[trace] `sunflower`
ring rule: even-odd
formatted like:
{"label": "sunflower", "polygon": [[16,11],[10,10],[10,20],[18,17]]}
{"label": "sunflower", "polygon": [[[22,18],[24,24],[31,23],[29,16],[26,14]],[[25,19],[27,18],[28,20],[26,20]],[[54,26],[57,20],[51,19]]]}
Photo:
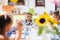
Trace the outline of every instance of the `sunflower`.
{"label": "sunflower", "polygon": [[48,14],[47,12],[44,12],[44,14],[50,23],[55,24],[57,24],[57,20],[56,20],[49,15]]}
{"label": "sunflower", "polygon": [[48,22],[53,24],[54,27],[52,28],[56,31],[57,35],[59,33],[57,28],[56,27],[57,21],[53,19],[55,18],[53,18],[49,15],[47,14],[49,13],[44,12],[44,15],[37,16],[39,17],[35,19],[37,20],[35,21],[38,26],[38,35],[41,35],[46,27],[46,25]]}
{"label": "sunflower", "polygon": [[40,15],[37,19],[36,17],[36,21],[35,21],[38,26],[45,26],[47,22],[46,16],[44,15]]}

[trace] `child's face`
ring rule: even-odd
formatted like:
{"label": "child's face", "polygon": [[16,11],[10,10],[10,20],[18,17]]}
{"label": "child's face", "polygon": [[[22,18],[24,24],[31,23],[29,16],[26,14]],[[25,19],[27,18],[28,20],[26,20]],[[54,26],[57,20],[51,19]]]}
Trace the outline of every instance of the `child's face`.
{"label": "child's face", "polygon": [[58,20],[59,18],[59,16],[54,15],[54,19]]}
{"label": "child's face", "polygon": [[26,14],[26,19],[28,20],[32,20],[32,15],[28,14]]}
{"label": "child's face", "polygon": [[12,24],[10,23],[11,24],[6,24],[5,29],[5,30],[7,33],[10,29]]}
{"label": "child's face", "polygon": [[60,24],[60,19],[58,22],[59,26]]}
{"label": "child's face", "polygon": [[59,16],[58,24],[60,25],[60,18]]}
{"label": "child's face", "polygon": [[60,19],[59,14],[57,18],[58,20],[57,19],[59,26],[60,24]]}

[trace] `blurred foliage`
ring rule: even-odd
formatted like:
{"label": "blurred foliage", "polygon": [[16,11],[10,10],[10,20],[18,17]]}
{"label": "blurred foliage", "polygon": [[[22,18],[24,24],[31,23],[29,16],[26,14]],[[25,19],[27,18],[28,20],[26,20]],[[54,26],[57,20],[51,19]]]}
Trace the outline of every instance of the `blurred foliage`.
{"label": "blurred foliage", "polygon": [[34,9],[33,8],[29,8],[28,11],[29,14],[30,12],[33,16],[34,12]]}

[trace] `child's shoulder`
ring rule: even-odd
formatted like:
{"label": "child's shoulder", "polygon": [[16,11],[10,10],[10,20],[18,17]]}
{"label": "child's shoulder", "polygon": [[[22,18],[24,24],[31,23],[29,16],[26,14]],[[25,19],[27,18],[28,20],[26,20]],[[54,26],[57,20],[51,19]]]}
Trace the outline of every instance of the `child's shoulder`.
{"label": "child's shoulder", "polygon": [[0,40],[3,40],[4,38],[4,36],[2,35],[0,35]]}

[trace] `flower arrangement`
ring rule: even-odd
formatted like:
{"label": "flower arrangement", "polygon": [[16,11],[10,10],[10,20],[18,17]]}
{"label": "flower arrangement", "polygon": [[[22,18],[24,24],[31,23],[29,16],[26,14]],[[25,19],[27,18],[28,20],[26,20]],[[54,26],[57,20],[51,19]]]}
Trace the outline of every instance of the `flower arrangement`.
{"label": "flower arrangement", "polygon": [[[45,13],[37,17],[35,21],[38,26],[38,35],[41,35],[42,33],[51,32],[58,35],[59,33],[57,27],[57,21],[49,15],[48,14],[47,12],[43,12]],[[51,27],[51,29],[47,28],[50,26]],[[51,26],[52,25],[52,28]],[[50,25],[50,24],[51,24],[51,25]]]}

